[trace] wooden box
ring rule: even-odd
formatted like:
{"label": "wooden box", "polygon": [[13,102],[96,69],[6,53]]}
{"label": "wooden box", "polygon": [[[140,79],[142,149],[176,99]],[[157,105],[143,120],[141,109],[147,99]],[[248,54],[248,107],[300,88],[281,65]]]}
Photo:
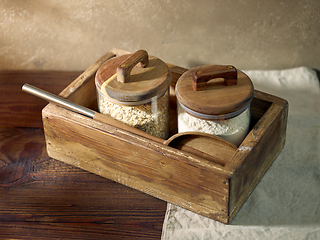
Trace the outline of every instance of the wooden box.
{"label": "wooden box", "polygon": [[[213,162],[202,161],[189,155],[185,152],[138,136],[132,133],[92,119],[62,108],[50,103],[42,111],[47,150],[49,156],[56,159],[125,185],[215,220],[228,224],[232,220],[283,148],[285,143],[288,108],[288,103],[283,99],[255,90],[254,96],[251,107],[252,123],[251,130],[236,152],[230,163],[223,166]],[[95,73],[102,63],[110,57],[121,55],[127,52],[114,48],[84,72],[59,94],[63,97],[74,102],[92,109],[97,110],[96,90],[94,80]],[[186,69],[169,64],[173,78],[172,89],[179,77]],[[175,97],[171,95],[171,111],[172,117],[170,134],[174,134],[177,128],[175,118]]]}

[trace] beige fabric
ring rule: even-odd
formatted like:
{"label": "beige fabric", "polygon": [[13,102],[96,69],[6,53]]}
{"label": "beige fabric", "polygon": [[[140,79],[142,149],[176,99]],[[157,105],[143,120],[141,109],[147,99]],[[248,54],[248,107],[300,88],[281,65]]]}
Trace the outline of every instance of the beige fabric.
{"label": "beige fabric", "polygon": [[289,102],[289,114],[285,147],[229,226],[223,224],[168,203],[163,229],[162,240],[195,239],[260,239],[320,239],[320,110],[319,81],[315,72],[309,68],[302,67],[279,71],[245,71],[252,80],[256,89],[284,98]]}

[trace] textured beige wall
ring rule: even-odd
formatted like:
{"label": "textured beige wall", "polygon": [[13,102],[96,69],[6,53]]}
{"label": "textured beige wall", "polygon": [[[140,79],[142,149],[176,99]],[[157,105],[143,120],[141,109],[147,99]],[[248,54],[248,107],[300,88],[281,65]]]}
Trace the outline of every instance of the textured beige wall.
{"label": "textured beige wall", "polygon": [[84,70],[106,52],[114,47],[132,51],[142,48],[165,61],[188,68],[203,64],[232,64],[241,69],[279,69],[304,66],[320,69],[320,0],[314,0],[270,0],[266,1],[232,0],[199,0],[195,1],[177,0],[156,1],[146,0],[142,1],[134,0],[120,1],[114,0],[76,1],[54,0],[0,0],[0,69],[42,69],[65,70]]}

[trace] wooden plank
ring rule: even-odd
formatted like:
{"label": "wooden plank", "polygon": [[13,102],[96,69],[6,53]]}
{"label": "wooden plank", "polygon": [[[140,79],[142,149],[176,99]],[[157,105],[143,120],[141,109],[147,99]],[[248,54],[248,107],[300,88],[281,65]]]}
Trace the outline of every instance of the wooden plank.
{"label": "wooden plank", "polygon": [[74,80],[82,72],[74,71],[69,72],[65,71],[45,71],[9,70],[11,71],[2,70],[0,73],[0,127],[42,127],[41,110],[46,106],[47,102],[30,95],[21,91],[21,89],[24,83],[28,83],[56,94],[60,92]]}
{"label": "wooden plank", "polygon": [[125,238],[136,239],[160,239],[163,221],[166,209],[166,202],[157,199],[117,183],[51,158],[46,153],[43,129],[23,128],[0,128],[0,135],[0,239],[19,239],[23,238],[40,239],[47,238],[72,239],[121,239]]}

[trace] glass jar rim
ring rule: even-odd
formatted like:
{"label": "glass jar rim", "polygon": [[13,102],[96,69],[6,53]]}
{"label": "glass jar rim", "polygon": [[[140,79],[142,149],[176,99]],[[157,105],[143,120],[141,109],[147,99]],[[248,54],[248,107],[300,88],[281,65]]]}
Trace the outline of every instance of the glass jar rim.
{"label": "glass jar rim", "polygon": [[147,99],[145,99],[141,101],[120,101],[116,99],[110,97],[107,93],[108,92],[102,92],[97,86],[96,90],[97,88],[98,93],[105,97],[110,101],[116,104],[121,105],[136,106],[150,103],[151,102],[155,101],[160,98],[168,91],[169,91],[169,86],[166,90],[159,94]]}
{"label": "glass jar rim", "polygon": [[224,119],[224,120],[233,118],[239,115],[245,111],[249,106],[250,108],[251,101],[246,105],[242,108],[234,112],[224,114],[214,115],[210,115],[197,112],[185,106],[178,101],[178,103],[185,111],[194,116],[198,118],[209,120],[220,120]]}

